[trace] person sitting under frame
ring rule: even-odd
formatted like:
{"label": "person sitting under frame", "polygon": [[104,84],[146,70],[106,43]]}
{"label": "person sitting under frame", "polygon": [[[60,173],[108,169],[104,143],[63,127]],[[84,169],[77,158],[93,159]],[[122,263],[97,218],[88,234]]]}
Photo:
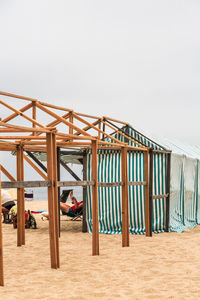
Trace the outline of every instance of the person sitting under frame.
{"label": "person sitting under frame", "polygon": [[[83,207],[83,201],[79,202],[78,202],[76,198],[74,197],[72,192],[70,192],[69,195],[71,199],[73,204],[72,206],[68,204],[61,202],[60,203],[60,210],[61,210],[63,215],[66,215],[73,218],[74,217],[82,211]],[[49,219],[49,215],[50,214],[46,213],[41,214],[48,219]]]}

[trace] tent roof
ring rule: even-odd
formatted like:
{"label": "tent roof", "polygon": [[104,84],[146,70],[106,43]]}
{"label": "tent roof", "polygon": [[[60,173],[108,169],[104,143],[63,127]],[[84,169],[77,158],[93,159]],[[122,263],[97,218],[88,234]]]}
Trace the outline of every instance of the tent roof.
{"label": "tent roof", "polygon": [[152,137],[152,136],[148,134],[151,138],[160,144],[167,149],[171,150],[173,154],[174,153],[180,155],[185,155],[192,158],[199,159],[200,159],[200,145],[192,145],[185,143],[182,142],[178,140],[174,140],[161,137]]}

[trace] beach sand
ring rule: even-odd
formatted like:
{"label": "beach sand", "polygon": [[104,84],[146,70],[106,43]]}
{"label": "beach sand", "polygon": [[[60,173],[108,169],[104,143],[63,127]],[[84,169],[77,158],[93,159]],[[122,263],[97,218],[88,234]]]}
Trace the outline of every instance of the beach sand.
{"label": "beach sand", "polygon": [[[153,238],[147,238],[143,236],[130,235],[130,247],[121,248],[121,235],[100,234],[100,256],[92,256],[92,234],[81,232],[81,222],[72,222],[66,217],[62,217],[61,225],[60,254],[61,268],[57,270],[50,269],[49,242],[48,221],[41,221],[40,215],[36,215],[38,230],[26,229],[26,245],[22,247],[16,247],[17,232],[11,225],[3,224],[4,264],[4,273],[5,287],[0,287],[0,299],[49,299],[166,299],[200,299],[200,227],[181,233],[167,233],[153,234]],[[47,209],[47,201],[26,202],[26,208],[37,210]]]}

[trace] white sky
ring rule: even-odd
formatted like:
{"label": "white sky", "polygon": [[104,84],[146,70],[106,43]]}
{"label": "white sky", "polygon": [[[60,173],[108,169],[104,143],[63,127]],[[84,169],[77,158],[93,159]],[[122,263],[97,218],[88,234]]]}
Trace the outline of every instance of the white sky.
{"label": "white sky", "polygon": [[38,0],[30,1],[0,0],[0,90],[6,91],[37,98],[41,100],[70,108],[80,112],[102,116],[108,116],[130,122],[135,128],[154,135],[180,140],[192,144],[200,144],[199,122],[200,102],[200,0],[179,1],[173,0],[120,1],[114,0],[85,1],[73,0]]}

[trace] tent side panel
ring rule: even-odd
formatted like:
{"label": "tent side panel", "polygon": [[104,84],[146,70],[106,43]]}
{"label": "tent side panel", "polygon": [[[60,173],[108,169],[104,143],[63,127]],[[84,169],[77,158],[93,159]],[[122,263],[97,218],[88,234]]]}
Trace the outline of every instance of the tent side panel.
{"label": "tent side panel", "polygon": [[[121,228],[122,224],[121,217],[121,186],[116,187],[98,187],[99,209],[99,232],[104,233],[121,233]],[[133,186],[129,185],[129,221],[130,225],[129,228],[131,233],[138,234],[143,234],[146,232],[145,225],[145,193],[144,186],[140,185],[138,186]],[[121,182],[121,156],[120,152],[109,150],[98,150],[98,182]],[[166,154],[154,154],[154,177],[153,190],[155,195],[166,193]],[[128,181],[145,181],[144,166],[144,154],[140,152],[128,152]],[[162,232],[165,228],[165,199],[157,199],[153,201],[153,232]],[[92,188],[87,186],[87,221],[89,232],[92,232]],[[87,166],[87,180],[91,180],[92,176],[91,155],[92,154],[88,153]]]}

